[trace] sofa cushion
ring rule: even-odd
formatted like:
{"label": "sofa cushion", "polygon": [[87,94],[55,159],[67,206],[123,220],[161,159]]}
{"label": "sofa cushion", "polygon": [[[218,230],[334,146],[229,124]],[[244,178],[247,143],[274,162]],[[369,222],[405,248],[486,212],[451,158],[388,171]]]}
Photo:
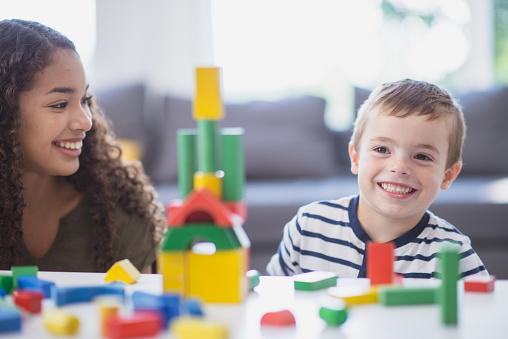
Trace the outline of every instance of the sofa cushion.
{"label": "sofa cushion", "polygon": [[485,91],[481,91],[465,93],[457,96],[461,104],[462,104],[467,126],[467,134],[463,154],[463,164],[462,175],[490,175],[495,176],[499,175],[504,176],[508,176],[508,156],[506,156],[508,148],[508,87],[502,87]]}
{"label": "sofa cushion", "polygon": [[[248,179],[287,179],[301,177],[324,177],[337,174],[336,158],[334,152],[332,132],[324,125],[324,113],[325,103],[324,99],[311,96],[302,96],[273,102],[265,101],[260,101],[238,104],[226,104],[226,117],[219,123],[221,127],[241,127],[245,129],[244,148],[246,175]],[[166,103],[166,136],[164,142],[164,150],[159,161],[158,167],[165,170],[165,181],[175,180],[177,176],[176,134],[178,129],[185,128],[195,128],[196,124],[191,115],[192,106],[190,100],[168,97]]]}

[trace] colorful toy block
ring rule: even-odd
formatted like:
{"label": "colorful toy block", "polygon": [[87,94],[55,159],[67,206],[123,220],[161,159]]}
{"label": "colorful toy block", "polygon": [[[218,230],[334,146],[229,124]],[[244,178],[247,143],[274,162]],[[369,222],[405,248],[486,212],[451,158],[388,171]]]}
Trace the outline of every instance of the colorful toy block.
{"label": "colorful toy block", "polygon": [[334,297],[342,299],[348,307],[350,306],[362,304],[377,303],[378,301],[378,287],[374,286],[369,289],[369,290],[359,294],[346,294],[342,293],[340,289],[336,288],[332,288],[328,290],[329,294]]}
{"label": "colorful toy block", "polygon": [[6,294],[10,294],[13,288],[13,279],[11,275],[0,275],[0,288],[2,288],[4,290]]}
{"label": "colorful toy block", "polygon": [[326,300],[324,304],[320,307],[319,312],[319,316],[330,326],[339,326],[343,324],[347,319],[348,315],[347,306],[343,300],[335,298],[331,298]]}
{"label": "colorful toy block", "polygon": [[107,271],[105,279],[106,282],[110,282],[119,281],[125,282],[127,284],[132,284],[136,282],[141,276],[141,274],[137,268],[131,263],[129,259],[123,259],[113,264],[111,268]]}
{"label": "colorful toy block", "polygon": [[17,287],[17,278],[23,276],[32,276],[37,277],[38,270],[38,266],[12,266],[11,269],[12,274],[13,288],[16,289]]}
{"label": "colorful toy block", "polygon": [[304,273],[293,276],[294,282],[294,286],[296,290],[305,290],[309,291],[321,289],[334,286],[337,284],[337,274],[333,272],[315,271],[313,272]]}
{"label": "colorful toy block", "polygon": [[[167,221],[169,228],[159,248],[159,272],[163,277],[163,288],[165,292],[199,298],[205,302],[241,302],[250,290],[246,274],[249,264],[250,242],[242,226],[247,215],[246,204],[242,201],[245,176],[243,153],[243,129],[219,129],[218,121],[224,117],[220,86],[220,68],[198,68],[196,72],[197,82],[193,116],[197,124],[197,129],[178,131],[179,191],[182,200],[176,200],[167,204]],[[214,243],[215,253],[198,253],[193,250],[193,245],[204,241]]]}
{"label": "colorful toy block", "polygon": [[220,68],[213,67],[207,68],[201,67],[196,69],[196,89],[193,108],[193,118],[196,120],[221,120],[224,116],[224,109],[222,97],[221,82],[221,72]]}
{"label": "colorful toy block", "polygon": [[0,306],[0,335],[6,332],[10,332],[21,331],[21,315],[20,311],[15,308],[7,306]]}
{"label": "colorful toy block", "polygon": [[459,255],[457,249],[445,247],[438,253],[440,260],[440,273],[442,282],[437,291],[437,301],[441,307],[442,323],[446,325],[456,325],[458,321],[457,316],[457,283],[459,276],[458,269]]}
{"label": "colorful toy block", "polygon": [[497,276],[491,275],[486,279],[468,279],[464,280],[464,290],[467,292],[481,292],[486,293],[493,292],[495,285],[496,277]]}
{"label": "colorful toy block", "polygon": [[260,281],[260,272],[256,270],[250,270],[246,272],[246,275],[249,281],[249,285],[251,291],[252,290],[257,286],[259,285]]}
{"label": "colorful toy block", "polygon": [[261,319],[261,325],[266,326],[275,326],[280,327],[295,326],[296,322],[293,314],[288,310],[287,309],[273,312],[268,312],[263,315]]}
{"label": "colorful toy block", "polygon": [[368,242],[366,250],[366,262],[367,278],[369,278],[372,286],[384,284],[393,284],[394,278],[394,272],[393,268],[394,260],[394,245],[392,242],[384,243],[380,243]]}
{"label": "colorful toy block", "polygon": [[410,305],[433,304],[436,302],[436,298],[437,288],[413,288],[393,287],[381,287],[379,290],[379,294],[378,296],[380,304],[388,306],[395,305]]}
{"label": "colorful toy block", "polygon": [[161,325],[165,328],[171,320],[179,316],[180,314],[180,296],[176,294],[170,294],[156,295],[144,292],[139,291],[135,291],[131,296],[132,304],[135,310],[149,310],[156,311],[160,313],[162,317],[161,321],[163,321]]}
{"label": "colorful toy block", "polygon": [[80,323],[78,318],[66,312],[61,309],[56,309],[51,311],[43,313],[43,321],[48,331],[53,334],[63,336],[69,336],[73,335],[77,333],[79,329]]}
{"label": "colorful toy block", "polygon": [[228,339],[228,332],[226,327],[216,322],[202,318],[192,317],[181,317],[174,320],[171,324],[170,330],[176,339],[193,339],[197,338],[208,339]]}
{"label": "colorful toy block", "polygon": [[31,291],[25,290],[15,290],[12,292],[13,300],[14,304],[26,311],[30,313],[37,314],[41,312],[42,304],[42,300],[44,296],[42,292]]}
{"label": "colorful toy block", "polygon": [[118,284],[112,284],[108,285],[95,286],[77,287],[58,287],[54,286],[51,291],[51,296],[56,306],[61,306],[73,303],[86,302],[90,302],[95,297],[99,295],[115,295],[119,296],[123,298],[125,294],[124,287]]}
{"label": "colorful toy block", "polygon": [[112,315],[106,319],[106,337],[114,339],[144,337],[151,337],[155,336],[160,332],[162,319],[158,312],[142,311],[137,311],[131,316],[127,317],[123,317],[116,315]]}
{"label": "colorful toy block", "polygon": [[38,290],[42,292],[45,298],[51,298],[51,290],[52,286],[56,286],[54,282],[42,280],[34,276],[21,276],[17,278],[17,285],[19,289],[23,289]]}
{"label": "colorful toy block", "polygon": [[99,312],[99,318],[101,326],[101,334],[104,338],[106,335],[106,324],[107,320],[110,316],[117,315],[119,309],[122,304],[123,299],[113,296],[106,295],[108,296],[98,296],[93,299],[93,303],[96,305]]}
{"label": "colorful toy block", "polygon": [[201,301],[197,299],[190,298],[185,300],[180,304],[180,311],[181,315],[185,316],[186,315],[191,316],[202,317],[204,316],[204,312],[202,306]]}

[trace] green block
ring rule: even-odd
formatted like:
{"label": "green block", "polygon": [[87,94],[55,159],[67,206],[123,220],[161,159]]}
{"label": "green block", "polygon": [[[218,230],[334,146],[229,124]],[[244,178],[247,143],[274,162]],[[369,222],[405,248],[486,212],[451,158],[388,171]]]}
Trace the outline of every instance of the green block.
{"label": "green block", "polygon": [[217,250],[226,250],[239,248],[243,246],[233,228],[226,228],[218,227],[213,224],[203,224],[187,224],[182,227],[169,227],[165,238],[161,245],[160,251],[183,251],[188,249],[192,246],[193,242],[200,241],[205,241],[213,243]]}
{"label": "green block", "polygon": [[319,310],[319,316],[330,326],[339,326],[343,324],[347,320],[348,314],[347,308],[345,302],[339,298],[334,298],[328,300]]}
{"label": "green block", "polygon": [[218,135],[218,125],[217,121],[211,120],[197,120],[198,130],[198,170],[205,173],[214,172],[218,170],[218,149],[219,151],[218,142],[219,144]]}
{"label": "green block", "polygon": [[0,275],[0,288],[3,288],[6,293],[6,294],[10,294],[13,288],[13,277],[9,275],[9,276],[4,275]]}
{"label": "green block", "polygon": [[458,268],[459,256],[457,249],[453,248],[445,248],[437,255],[440,259],[440,269],[442,282],[437,293],[437,300],[441,307],[442,323],[448,325],[453,325],[457,324],[457,282],[459,278]]}
{"label": "green block", "polygon": [[17,289],[17,277],[24,276],[33,276],[37,277],[38,270],[38,266],[12,266],[11,269],[12,273],[12,277],[13,289]]}
{"label": "green block", "polygon": [[294,282],[294,286],[296,290],[305,290],[309,291],[321,289],[334,286],[337,284],[337,274],[333,272],[315,271],[313,272],[304,273],[293,276]]}
{"label": "green block", "polygon": [[420,288],[386,287],[380,287],[378,294],[378,298],[379,302],[383,305],[389,306],[394,305],[411,305],[432,304],[436,303],[436,298],[437,288]]}
{"label": "green block", "polygon": [[222,130],[222,170],[224,171],[223,186],[223,197],[224,201],[243,201],[243,191],[245,183],[245,171],[243,147],[243,136],[244,130],[241,128],[226,128]]}
{"label": "green block", "polygon": [[250,270],[246,272],[247,279],[248,277],[250,290],[252,290],[257,286],[259,285],[260,281],[260,272],[256,270]]}
{"label": "green block", "polygon": [[194,174],[197,168],[196,153],[196,149],[197,129],[183,129],[178,131],[177,137],[178,151],[178,181],[180,197],[183,201],[193,189],[194,181]]}

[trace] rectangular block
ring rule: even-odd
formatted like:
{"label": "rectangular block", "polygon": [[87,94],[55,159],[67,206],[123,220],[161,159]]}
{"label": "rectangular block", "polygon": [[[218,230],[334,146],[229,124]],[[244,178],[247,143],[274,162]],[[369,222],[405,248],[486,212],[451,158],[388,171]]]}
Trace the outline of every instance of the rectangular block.
{"label": "rectangular block", "polygon": [[397,305],[410,305],[433,304],[436,302],[436,288],[405,288],[384,287],[380,288],[378,297],[381,304],[386,306]]}
{"label": "rectangular block", "polygon": [[393,284],[394,278],[394,272],[393,268],[394,258],[394,244],[390,242],[386,243],[380,243],[368,242],[366,250],[366,260],[367,278],[369,278],[372,286],[383,284]]}
{"label": "rectangular block", "polygon": [[337,284],[337,274],[333,272],[315,271],[316,272],[311,272],[299,274],[293,277],[294,281],[294,286],[296,290],[307,290],[309,291],[321,289],[334,286]]}
{"label": "rectangular block", "polygon": [[494,291],[496,276],[492,275],[485,279],[466,279],[464,282],[464,290],[467,292],[481,292],[486,293]]}

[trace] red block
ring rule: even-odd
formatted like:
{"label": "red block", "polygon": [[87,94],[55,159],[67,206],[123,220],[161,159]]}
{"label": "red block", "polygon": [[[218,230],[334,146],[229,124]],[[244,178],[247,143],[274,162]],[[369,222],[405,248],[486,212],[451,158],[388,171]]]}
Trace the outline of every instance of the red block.
{"label": "red block", "polygon": [[394,280],[394,272],[393,268],[394,260],[394,246],[393,242],[381,243],[368,242],[366,250],[366,264],[367,276],[370,280],[371,286],[383,284],[393,284]]}
{"label": "red block", "polygon": [[271,312],[265,313],[261,319],[261,325],[278,326],[291,326],[295,325],[295,319],[292,313],[288,310],[281,310],[283,311]]}
{"label": "red block", "polygon": [[35,314],[41,313],[43,294],[35,291],[21,290],[15,290],[12,294],[14,303],[21,308],[26,311]]}
{"label": "red block", "polygon": [[495,282],[496,280],[496,276],[492,275],[487,279],[469,280],[464,280],[464,290],[468,292],[482,292],[486,293],[494,291]]}
{"label": "red block", "polygon": [[112,315],[106,319],[105,337],[115,339],[125,338],[148,337],[152,337],[157,335],[161,329],[162,321],[160,314],[156,312],[143,311],[141,312],[136,312],[130,317],[121,317],[117,315]]}

